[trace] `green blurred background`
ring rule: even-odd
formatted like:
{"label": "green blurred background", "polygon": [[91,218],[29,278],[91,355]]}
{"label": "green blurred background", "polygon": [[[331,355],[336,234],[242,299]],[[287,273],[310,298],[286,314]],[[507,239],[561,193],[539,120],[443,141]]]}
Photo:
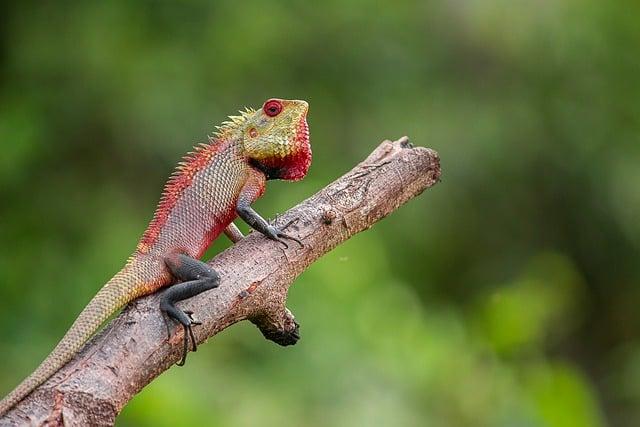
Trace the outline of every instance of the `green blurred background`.
{"label": "green blurred background", "polygon": [[[186,368],[166,371],[127,406],[118,420],[121,426],[635,426],[640,425],[640,108],[640,5],[637,1],[565,0],[543,1],[486,0],[407,2],[246,0],[210,2],[125,1],[105,2],[19,2],[0,5],[0,394],[4,394],[33,369],[52,348],[87,301],[126,260],[150,218],[164,181],[181,155],[213,131],[213,126],[245,105],[258,107],[268,97],[308,99],[314,161],[307,179],[297,184],[273,182],[256,209],[270,217],[307,197],[360,161],[383,139],[409,135],[415,144],[432,147],[441,154],[444,181],[365,233],[354,238],[310,267],[292,288],[289,305],[302,323],[303,338],[296,347],[283,349],[265,341],[251,324],[235,325],[190,356]],[[229,245],[219,241],[210,255]]]}

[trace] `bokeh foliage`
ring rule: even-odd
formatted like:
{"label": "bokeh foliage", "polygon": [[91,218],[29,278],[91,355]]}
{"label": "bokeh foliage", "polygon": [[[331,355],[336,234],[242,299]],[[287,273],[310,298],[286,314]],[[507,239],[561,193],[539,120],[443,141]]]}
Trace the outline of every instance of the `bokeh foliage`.
{"label": "bokeh foliage", "polygon": [[[123,264],[150,218],[161,187],[178,158],[227,115],[246,105],[258,106],[269,96],[309,100],[314,163],[307,179],[297,184],[274,182],[256,208],[270,216],[309,195],[362,159],[381,139],[409,135],[414,143],[437,149],[442,157],[443,182],[364,234],[346,243],[311,267],[292,290],[289,304],[302,323],[303,341],[285,350],[263,340],[250,324],[233,327],[190,356],[187,368],[167,371],[132,401],[119,419],[119,425],[306,426],[632,426],[640,424],[640,117],[640,3],[634,1],[564,0],[537,2],[493,0],[407,2],[325,1],[208,1],[17,2],[0,6],[0,344],[0,391],[8,391],[44,358],[94,292]],[[209,254],[228,246],[220,241]]]}

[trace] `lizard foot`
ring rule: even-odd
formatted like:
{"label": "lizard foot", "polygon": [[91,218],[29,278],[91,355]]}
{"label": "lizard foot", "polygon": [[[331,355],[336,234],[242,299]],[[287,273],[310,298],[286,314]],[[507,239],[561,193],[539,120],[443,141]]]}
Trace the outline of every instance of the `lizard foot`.
{"label": "lizard foot", "polygon": [[177,254],[164,260],[174,277],[182,282],[171,286],[165,291],[161,299],[160,308],[163,313],[183,326],[184,334],[182,357],[177,366],[183,366],[186,360],[190,339],[192,351],[197,351],[197,343],[191,326],[201,324],[201,322],[193,318],[193,311],[179,309],[175,303],[190,298],[203,292],[217,287],[219,283],[219,276],[211,267],[200,261],[182,254]]}
{"label": "lizard foot", "polygon": [[193,313],[185,311],[190,321],[189,324],[182,324],[184,330],[183,349],[181,361],[175,364],[178,366],[182,366],[185,364],[188,351],[188,342],[190,338],[193,352],[197,351],[197,346],[194,334],[193,335],[192,325],[200,325],[201,322],[193,320],[191,314]]}
{"label": "lizard foot", "polygon": [[[290,235],[285,233],[280,229],[273,226],[269,226],[266,233],[269,238],[278,242],[284,245],[285,249],[288,249],[288,245],[285,241],[285,239],[289,240],[294,241],[302,248],[304,248],[304,244],[298,239]],[[294,221],[290,221],[289,223],[285,225],[282,229],[286,229]]]}
{"label": "lizard foot", "polygon": [[[178,366],[182,366],[185,364],[189,345],[189,341],[191,341],[191,351],[197,351],[197,343],[193,331],[192,326],[201,324],[203,323],[193,318],[193,311],[189,310],[181,310],[175,307],[175,312],[166,311],[169,318],[175,320],[182,325],[184,332],[182,356],[180,361],[175,364]],[[171,335],[169,323],[165,316],[165,322],[169,339],[170,339]]]}

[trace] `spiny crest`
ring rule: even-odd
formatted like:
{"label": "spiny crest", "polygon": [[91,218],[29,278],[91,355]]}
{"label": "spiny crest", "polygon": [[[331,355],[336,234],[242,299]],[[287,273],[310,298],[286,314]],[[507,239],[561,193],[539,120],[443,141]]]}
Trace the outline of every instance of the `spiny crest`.
{"label": "spiny crest", "polygon": [[171,211],[184,191],[191,183],[195,175],[210,162],[212,157],[230,143],[228,136],[249,120],[257,110],[246,108],[237,116],[230,116],[228,120],[216,127],[217,131],[208,139],[208,143],[201,143],[195,146],[193,150],[185,155],[172,174],[166,184],[153,218],[138,245],[138,251],[146,253],[158,238],[159,234]]}
{"label": "spiny crest", "polygon": [[178,162],[177,166],[173,172],[172,177],[179,175],[188,169],[193,168],[193,164],[199,159],[208,161],[215,150],[211,150],[220,142],[210,138],[209,140],[209,144],[205,143],[200,143],[193,147],[193,150],[183,156],[182,161]]}
{"label": "spiny crest", "polygon": [[235,115],[229,116],[229,120],[222,122],[220,126],[216,126],[216,131],[213,136],[215,138],[222,139],[238,129],[242,125],[257,111],[253,109],[246,106],[244,111],[241,110],[239,111],[240,115]]}

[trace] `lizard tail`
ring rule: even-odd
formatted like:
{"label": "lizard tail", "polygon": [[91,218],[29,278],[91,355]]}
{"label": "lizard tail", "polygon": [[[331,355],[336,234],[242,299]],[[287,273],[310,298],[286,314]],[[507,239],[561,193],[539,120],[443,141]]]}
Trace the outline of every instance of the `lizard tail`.
{"label": "lizard tail", "polygon": [[100,290],[83,310],[61,340],[54,349],[38,367],[35,371],[24,380],[0,402],[0,416],[3,415],[66,364],[80,350],[83,345],[100,327],[108,317],[138,295],[131,291],[137,288],[135,280],[123,270],[114,277]]}

